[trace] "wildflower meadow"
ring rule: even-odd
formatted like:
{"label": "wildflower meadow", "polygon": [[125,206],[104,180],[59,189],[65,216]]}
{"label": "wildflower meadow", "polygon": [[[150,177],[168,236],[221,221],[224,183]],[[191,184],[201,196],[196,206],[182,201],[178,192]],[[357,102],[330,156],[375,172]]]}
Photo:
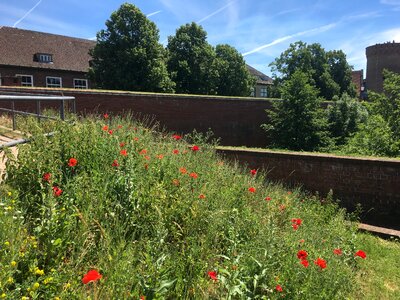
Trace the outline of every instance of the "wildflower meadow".
{"label": "wildflower meadow", "polygon": [[[264,172],[225,161],[215,152],[214,147],[198,134],[184,136],[159,130],[154,127],[135,121],[130,117],[122,118],[106,115],[76,120],[72,123],[55,122],[47,125],[29,119],[24,127],[31,135],[31,143],[19,146],[18,160],[8,152],[7,171],[0,190],[0,299],[345,299],[354,288],[356,274],[368,258],[368,253],[356,246],[356,225],[347,220],[345,212],[328,198],[323,201],[315,196],[305,194],[297,189],[288,190],[280,185],[271,183]],[[44,136],[50,129],[55,135]]]}

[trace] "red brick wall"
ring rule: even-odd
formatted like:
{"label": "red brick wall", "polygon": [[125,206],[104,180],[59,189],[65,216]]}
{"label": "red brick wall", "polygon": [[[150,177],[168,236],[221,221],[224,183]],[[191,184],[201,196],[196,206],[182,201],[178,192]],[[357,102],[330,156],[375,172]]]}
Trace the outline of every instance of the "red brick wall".
{"label": "red brick wall", "polygon": [[[46,69],[42,69],[22,67],[4,66],[0,66],[0,74],[2,78],[4,77],[6,78],[2,84],[8,86],[15,85],[12,81],[7,79],[8,78],[15,77],[16,74],[25,75],[33,75],[33,83],[34,87],[46,87],[46,76],[55,77],[62,77],[62,87],[67,88],[73,88],[73,79],[85,79],[86,73],[81,72],[65,71]],[[90,82],[89,85],[90,88]]]}
{"label": "red brick wall", "polygon": [[341,157],[329,155],[308,154],[284,152],[236,150],[218,149],[224,156],[231,159],[235,159],[251,168],[261,168],[268,172],[267,178],[274,181],[279,181],[291,185],[301,185],[307,190],[320,193],[324,198],[331,188],[335,199],[341,199],[341,205],[351,210],[355,208],[356,203],[360,203],[363,207],[362,220],[369,223],[400,229],[400,160]]}
{"label": "red brick wall", "polygon": [[[131,111],[142,116],[149,116],[160,123],[163,128],[181,133],[189,133],[194,129],[204,132],[211,128],[216,137],[220,137],[222,145],[241,145],[263,147],[267,144],[267,135],[259,126],[267,121],[267,115],[265,111],[272,108],[272,101],[250,98],[234,98],[165,94],[93,91],[68,89],[40,89],[0,87],[0,93],[25,92],[58,95],[72,96],[76,97],[76,105],[78,113],[98,112],[116,114]],[[30,104],[20,103],[15,106],[22,110],[27,108]],[[30,109],[34,111],[35,105],[31,104]],[[42,101],[42,107],[47,105]]]}

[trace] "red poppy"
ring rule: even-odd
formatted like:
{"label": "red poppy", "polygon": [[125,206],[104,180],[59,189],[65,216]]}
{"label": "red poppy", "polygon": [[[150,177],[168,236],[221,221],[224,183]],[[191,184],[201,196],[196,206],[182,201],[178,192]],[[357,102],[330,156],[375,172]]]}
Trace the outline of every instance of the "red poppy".
{"label": "red poppy", "polygon": [[250,172],[252,176],[256,175],[257,174],[257,170],[255,169],[251,169]]}
{"label": "red poppy", "polygon": [[306,268],[309,266],[309,263],[307,259],[303,259],[299,261],[301,262],[300,263]]}
{"label": "red poppy", "polygon": [[355,254],[355,256],[362,257],[360,258],[365,259],[366,257],[366,253],[364,251],[360,250],[358,250]]}
{"label": "red poppy", "polygon": [[74,158],[70,158],[68,164],[68,166],[73,167],[75,167],[76,166],[78,161],[76,161],[78,160]]}
{"label": "red poppy", "polygon": [[283,292],[283,290],[281,286],[281,285],[278,284],[275,289],[277,290],[275,291],[282,292]]}
{"label": "red poppy", "polygon": [[179,135],[174,134],[176,135],[172,135],[172,138],[176,140],[179,140],[183,137]]}
{"label": "red poppy", "polygon": [[96,281],[102,278],[102,275],[95,270],[91,270],[87,272],[82,279],[83,284],[86,284],[93,281]]}
{"label": "red poppy", "polygon": [[106,125],[104,125],[102,129],[104,131],[108,131],[109,127]]}
{"label": "red poppy", "polygon": [[139,154],[144,155],[142,154],[147,154],[147,150],[146,149],[142,149],[139,153]]}
{"label": "red poppy", "polygon": [[52,173],[44,173],[42,177],[42,180],[46,182],[50,182],[51,174]]}
{"label": "red poppy", "polygon": [[150,156],[145,155],[144,157],[146,160],[150,160]]}
{"label": "red poppy", "polygon": [[140,296],[140,300],[145,300],[145,296],[141,295],[143,296]]}
{"label": "red poppy", "polygon": [[199,199],[204,199],[207,197],[203,194],[200,194],[199,197]]}
{"label": "red poppy", "polygon": [[208,271],[208,275],[212,280],[216,281],[218,280],[217,275],[218,274],[214,271]]}
{"label": "red poppy", "polygon": [[293,218],[292,220],[292,224],[295,224],[299,226],[302,224],[302,220],[300,219]]}
{"label": "red poppy", "polygon": [[271,197],[268,196],[264,199],[267,201],[271,201]]}
{"label": "red poppy", "polygon": [[126,143],[122,142],[118,145],[122,148],[126,145],[124,144]]}
{"label": "red poppy", "polygon": [[297,257],[301,260],[305,260],[307,258],[308,254],[305,250],[299,250],[297,254]]}
{"label": "red poppy", "polygon": [[116,160],[114,160],[112,164],[113,167],[118,167],[119,165],[118,161]]}
{"label": "red poppy", "polygon": [[164,156],[165,155],[162,154],[158,155],[158,159],[160,159],[160,160],[164,158]]}
{"label": "red poppy", "polygon": [[317,258],[314,262],[316,266],[317,265],[322,269],[326,268],[327,266],[327,264],[325,260],[321,258]]}
{"label": "red poppy", "polygon": [[108,132],[111,136],[113,134],[113,130],[109,130]]}
{"label": "red poppy", "polygon": [[186,168],[182,167],[178,170],[183,174],[186,174],[187,172]]}
{"label": "red poppy", "polygon": [[248,190],[250,193],[255,193],[256,192],[256,188],[254,187],[249,187]]}
{"label": "red poppy", "polygon": [[118,129],[122,129],[123,126],[122,125],[118,125],[117,127]]}
{"label": "red poppy", "polygon": [[304,243],[305,241],[306,240],[303,239],[299,240],[299,243]]}
{"label": "red poppy", "polygon": [[334,248],[333,253],[336,255],[342,255],[342,250],[339,248],[335,249]]}
{"label": "red poppy", "polygon": [[194,172],[193,172],[189,174],[189,176],[195,179],[199,178],[198,177],[198,174]]}
{"label": "red poppy", "polygon": [[120,154],[123,156],[127,156],[127,150],[124,149],[120,151]]}
{"label": "red poppy", "polygon": [[134,137],[133,139],[134,141],[138,141],[140,139],[138,137]]}
{"label": "red poppy", "polygon": [[173,154],[179,154],[179,150],[178,149],[174,149],[173,152]]}
{"label": "red poppy", "polygon": [[108,119],[109,117],[110,116],[106,113],[103,115],[104,119]]}
{"label": "red poppy", "polygon": [[59,197],[62,193],[63,192],[62,189],[58,188],[60,187],[55,186],[51,189],[53,190],[53,194],[55,197]]}
{"label": "red poppy", "polygon": [[200,150],[200,148],[196,145],[195,145],[190,149],[195,152]]}
{"label": "red poppy", "polygon": [[280,211],[282,211],[286,209],[286,206],[282,204],[279,206]]}

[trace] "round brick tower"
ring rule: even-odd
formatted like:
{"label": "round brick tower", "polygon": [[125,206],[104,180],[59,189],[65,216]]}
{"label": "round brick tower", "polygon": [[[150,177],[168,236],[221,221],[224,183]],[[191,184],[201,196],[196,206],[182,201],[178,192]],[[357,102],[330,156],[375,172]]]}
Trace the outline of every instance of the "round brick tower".
{"label": "round brick tower", "polygon": [[379,93],[383,91],[383,77],[382,72],[384,68],[397,73],[400,73],[400,43],[389,42],[382,44],[377,44],[366,48],[367,66],[367,70],[366,79],[367,89]]}

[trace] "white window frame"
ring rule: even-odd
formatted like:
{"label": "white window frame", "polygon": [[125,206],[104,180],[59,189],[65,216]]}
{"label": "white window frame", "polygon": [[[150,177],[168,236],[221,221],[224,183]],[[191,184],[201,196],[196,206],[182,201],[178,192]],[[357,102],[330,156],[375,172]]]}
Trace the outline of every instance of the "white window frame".
{"label": "white window frame", "polygon": [[50,54],[39,54],[39,57],[38,58],[39,62],[44,63],[51,63],[53,62],[52,57],[52,55]]}
{"label": "white window frame", "polygon": [[[17,74],[14,76],[22,78],[21,79],[21,86],[32,87],[34,86],[33,81],[33,75],[21,74]],[[30,83],[27,83],[23,82],[23,77],[30,78]]]}
{"label": "white window frame", "polygon": [[[86,79],[77,78],[73,78],[73,85],[75,89],[88,89],[88,80]],[[76,81],[81,81],[85,82],[85,83],[84,87],[83,85],[80,85],[76,84]]]}
{"label": "white window frame", "polygon": [[262,97],[267,98],[268,96],[268,91],[266,87],[264,88],[260,88],[260,97]]}
{"label": "white window frame", "polygon": [[[62,78],[60,77],[46,76],[46,87],[55,88],[62,88]],[[59,85],[57,84],[50,83],[49,84],[48,79],[55,79],[59,80],[60,84]]]}

